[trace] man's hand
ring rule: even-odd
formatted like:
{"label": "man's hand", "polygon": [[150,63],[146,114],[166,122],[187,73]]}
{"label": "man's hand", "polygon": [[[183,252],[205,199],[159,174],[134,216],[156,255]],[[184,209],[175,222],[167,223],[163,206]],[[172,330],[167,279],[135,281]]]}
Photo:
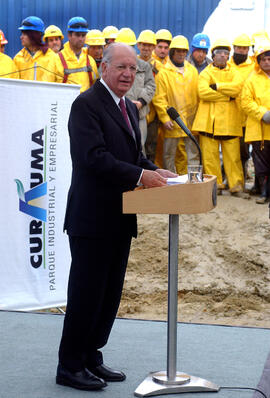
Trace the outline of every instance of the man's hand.
{"label": "man's hand", "polygon": [[262,119],[266,124],[270,124],[270,111],[268,111],[263,115]]}
{"label": "man's hand", "polygon": [[136,106],[139,111],[142,107],[143,106],[141,102],[139,101],[134,100],[132,101]]}
{"label": "man's hand", "polygon": [[168,122],[163,123],[163,127],[167,130],[173,130],[173,126],[174,126],[172,121],[168,121]]}
{"label": "man's hand", "polygon": [[143,173],[140,182],[147,188],[158,187],[165,186],[167,185],[167,181],[159,172],[155,171],[147,170],[143,170]]}
{"label": "man's hand", "polygon": [[162,177],[167,178],[171,178],[178,177],[178,174],[174,173],[169,170],[163,169],[156,169],[156,172],[160,174]]}

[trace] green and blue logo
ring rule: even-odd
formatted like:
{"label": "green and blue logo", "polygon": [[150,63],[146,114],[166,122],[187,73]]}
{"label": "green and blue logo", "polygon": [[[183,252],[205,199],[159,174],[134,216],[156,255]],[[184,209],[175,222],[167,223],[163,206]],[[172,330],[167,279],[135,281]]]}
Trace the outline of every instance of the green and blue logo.
{"label": "green and blue logo", "polygon": [[19,179],[15,179],[17,186],[17,191],[19,198],[19,210],[24,213],[32,217],[41,221],[46,222],[47,220],[47,210],[42,207],[42,200],[47,193],[47,182],[42,183],[29,190],[25,192],[24,187],[22,183]]}

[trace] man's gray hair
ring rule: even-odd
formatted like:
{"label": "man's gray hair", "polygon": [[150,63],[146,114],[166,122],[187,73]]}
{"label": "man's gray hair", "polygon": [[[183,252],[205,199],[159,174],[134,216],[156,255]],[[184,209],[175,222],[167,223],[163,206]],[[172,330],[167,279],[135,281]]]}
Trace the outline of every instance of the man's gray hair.
{"label": "man's gray hair", "polygon": [[120,47],[125,48],[131,51],[134,55],[136,58],[136,52],[132,46],[122,43],[112,43],[105,49],[102,60],[102,63],[105,63],[110,64],[115,50]]}

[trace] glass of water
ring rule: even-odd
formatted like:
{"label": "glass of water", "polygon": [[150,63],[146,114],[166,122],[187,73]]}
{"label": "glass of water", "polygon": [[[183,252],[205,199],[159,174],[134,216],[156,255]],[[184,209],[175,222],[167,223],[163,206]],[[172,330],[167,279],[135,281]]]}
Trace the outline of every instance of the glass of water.
{"label": "glass of water", "polygon": [[202,171],[203,173],[203,169],[202,165],[188,165],[188,181],[192,183],[196,183],[204,181],[203,180],[203,176]]}

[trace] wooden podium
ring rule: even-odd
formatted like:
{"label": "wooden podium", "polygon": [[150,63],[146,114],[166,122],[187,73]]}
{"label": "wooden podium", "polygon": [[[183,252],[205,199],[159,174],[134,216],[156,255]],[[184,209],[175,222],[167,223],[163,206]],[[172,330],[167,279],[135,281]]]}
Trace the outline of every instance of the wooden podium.
{"label": "wooden podium", "polygon": [[167,341],[167,371],[151,372],[137,388],[134,393],[135,396],[141,397],[159,395],[163,394],[206,391],[219,391],[219,386],[207,380],[180,372],[176,371],[177,337],[178,271],[178,250],[179,228],[179,214],[192,214],[208,212],[216,206],[217,191],[216,178],[215,176],[204,175],[203,182],[172,185],[158,188],[140,189],[123,193],[123,213],[134,214],[169,214],[169,237],[168,260],[168,306]]}

